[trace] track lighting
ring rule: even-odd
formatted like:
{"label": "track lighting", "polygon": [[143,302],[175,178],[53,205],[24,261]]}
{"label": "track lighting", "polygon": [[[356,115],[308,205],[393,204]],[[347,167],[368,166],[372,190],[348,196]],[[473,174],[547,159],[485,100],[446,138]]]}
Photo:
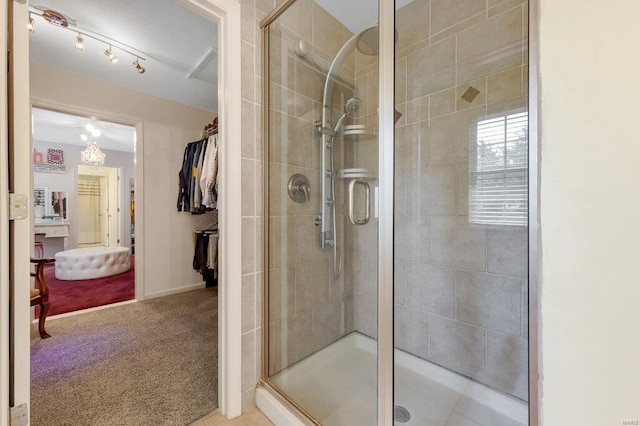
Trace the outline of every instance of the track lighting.
{"label": "track lighting", "polygon": [[78,33],[78,35],[76,38],[76,43],[75,48],[80,51],[84,51],[83,38],[82,38],[80,33]]}
{"label": "track lighting", "polygon": [[118,60],[117,56],[114,55],[111,50],[113,46],[109,45],[108,49],[107,49],[104,51],[105,55],[106,55],[111,63],[116,63]]}
{"label": "track lighting", "polygon": [[112,51],[114,44],[117,49],[126,53],[137,59],[132,63],[138,73],[142,74],[146,72],[146,68],[142,66],[140,62],[145,60],[144,56],[139,56],[142,52],[126,44],[98,33],[89,30],[85,28],[79,28],[74,20],[67,17],[59,12],[42,8],[37,6],[30,6],[29,11],[28,31],[34,32],[34,20],[33,15],[41,18],[53,25],[59,28],[77,33],[75,47],[79,51],[85,51],[84,41],[87,37],[109,46],[103,51],[111,63],[116,63],[119,59]]}
{"label": "track lighting", "polygon": [[134,68],[141,74],[145,73],[146,69],[139,63],[139,57],[137,57],[135,62],[133,62]]}

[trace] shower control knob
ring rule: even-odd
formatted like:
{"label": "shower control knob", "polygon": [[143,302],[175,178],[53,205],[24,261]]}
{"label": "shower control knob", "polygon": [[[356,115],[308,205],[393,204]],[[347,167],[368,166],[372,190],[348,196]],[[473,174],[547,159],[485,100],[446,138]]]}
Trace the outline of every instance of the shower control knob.
{"label": "shower control knob", "polygon": [[305,176],[301,174],[293,174],[289,180],[288,185],[288,192],[289,196],[294,202],[299,203],[304,203],[310,200],[310,184],[309,179]]}

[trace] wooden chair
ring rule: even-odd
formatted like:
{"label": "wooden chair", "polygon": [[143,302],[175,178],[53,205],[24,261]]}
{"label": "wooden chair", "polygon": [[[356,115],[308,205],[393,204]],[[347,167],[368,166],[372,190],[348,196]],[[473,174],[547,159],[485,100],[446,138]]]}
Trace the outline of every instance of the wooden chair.
{"label": "wooden chair", "polygon": [[49,294],[49,289],[44,276],[44,268],[45,264],[56,262],[54,258],[31,258],[31,263],[36,265],[35,268],[35,272],[31,272],[31,276],[35,278],[35,288],[31,288],[30,299],[30,305],[32,306],[39,305],[40,309],[39,316],[39,323],[38,325],[40,337],[44,339],[51,337],[45,330],[45,324],[46,318],[50,309]]}

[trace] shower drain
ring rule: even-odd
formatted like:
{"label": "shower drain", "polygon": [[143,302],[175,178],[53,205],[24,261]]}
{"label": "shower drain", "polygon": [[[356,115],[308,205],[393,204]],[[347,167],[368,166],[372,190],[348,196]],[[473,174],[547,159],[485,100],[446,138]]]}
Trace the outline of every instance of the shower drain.
{"label": "shower drain", "polygon": [[405,407],[398,405],[394,405],[394,419],[396,422],[405,423],[409,421],[411,417],[410,413]]}

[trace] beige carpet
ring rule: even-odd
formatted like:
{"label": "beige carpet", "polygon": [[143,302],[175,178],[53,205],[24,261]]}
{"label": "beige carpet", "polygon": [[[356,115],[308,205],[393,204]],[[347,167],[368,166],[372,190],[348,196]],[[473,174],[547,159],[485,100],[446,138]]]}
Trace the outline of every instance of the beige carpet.
{"label": "beige carpet", "polygon": [[205,289],[48,321],[47,330],[53,337],[42,341],[37,335],[37,325],[32,326],[31,363],[31,402],[32,426],[98,426],[187,425],[217,408],[217,299],[215,290]]}

